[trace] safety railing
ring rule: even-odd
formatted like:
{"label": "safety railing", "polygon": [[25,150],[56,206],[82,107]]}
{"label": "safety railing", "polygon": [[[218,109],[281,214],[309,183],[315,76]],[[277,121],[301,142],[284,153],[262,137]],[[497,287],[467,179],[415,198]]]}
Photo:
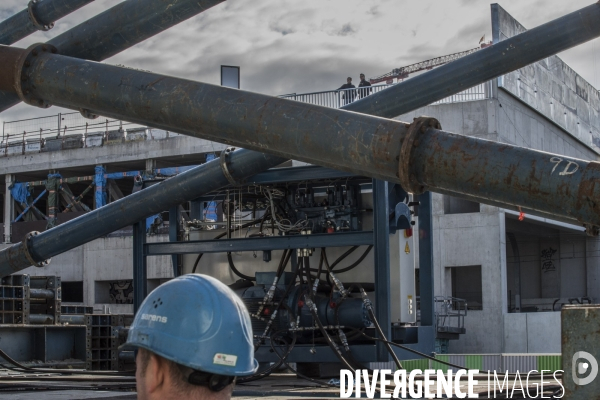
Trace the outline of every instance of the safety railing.
{"label": "safety railing", "polygon": [[[55,150],[94,146],[108,140],[109,133],[119,133],[140,131],[148,128],[125,121],[100,117],[96,119],[87,119],[77,112],[71,112],[52,116],[3,122],[2,138],[0,145],[0,156],[5,156]],[[338,108],[391,87],[394,84],[383,84],[364,87],[307,93],[295,93],[283,95],[278,97],[333,108]],[[438,101],[432,104],[441,104],[483,100],[492,96],[492,82],[490,81]]]}
{"label": "safety railing", "polygon": [[380,85],[375,85],[368,87],[324,91],[320,92],[304,93],[293,93],[279,96],[279,97],[311,104],[335,108],[339,108],[362,98],[381,91],[393,85],[389,84],[384,84]]}
{"label": "safety railing", "polygon": [[464,330],[464,319],[467,314],[467,302],[463,299],[452,297],[436,296],[434,297],[435,307],[436,323],[438,332],[443,332],[462,333]]}
{"label": "safety railing", "polygon": [[[386,89],[395,84],[383,84],[351,89],[343,89],[306,93],[293,93],[279,96],[279,97],[311,104],[335,108],[339,108],[345,105]],[[492,97],[492,81],[489,81],[471,88],[433,103],[433,105],[483,100]]]}
{"label": "safety railing", "polygon": [[116,143],[127,140],[136,141],[148,137],[152,139],[156,138],[160,139],[178,135],[164,131],[149,128],[136,124],[120,120],[99,117],[95,119],[87,119],[77,112],[71,113],[61,113],[51,116],[3,122],[2,140],[0,142],[0,156],[5,156],[50,151],[65,150],[84,147],[93,147]]}

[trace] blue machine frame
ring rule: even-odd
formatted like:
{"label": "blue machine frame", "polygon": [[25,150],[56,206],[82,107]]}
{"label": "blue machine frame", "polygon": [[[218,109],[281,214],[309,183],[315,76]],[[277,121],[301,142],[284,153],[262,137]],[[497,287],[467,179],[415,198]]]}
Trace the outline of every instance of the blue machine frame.
{"label": "blue machine frame", "polygon": [[[420,308],[421,326],[407,327],[392,326],[390,312],[391,291],[390,282],[390,260],[389,256],[390,212],[396,204],[390,204],[390,187],[395,184],[379,180],[372,181],[374,212],[373,231],[352,232],[333,234],[320,234],[263,238],[227,239],[177,242],[177,208],[170,209],[170,242],[145,243],[145,221],[139,223],[133,228],[134,307],[136,311],[146,295],[147,256],[172,255],[174,275],[178,276],[178,256],[182,254],[213,253],[258,250],[366,245],[374,245],[375,267],[376,316],[388,339],[404,342],[407,347],[430,355],[435,349],[435,322],[433,294],[432,211],[432,197],[429,191],[419,196],[419,246]],[[249,180],[248,184],[267,184],[310,180],[354,177],[357,175],[317,166],[272,169],[256,175]],[[320,346],[315,354],[306,351],[305,345],[296,345],[286,360],[293,362],[338,362],[337,357],[327,345]],[[371,345],[352,345],[352,351],[357,360],[365,362],[372,361],[385,362],[391,360],[390,355],[382,342]],[[256,351],[256,358],[261,362],[276,362],[278,357],[263,346]],[[415,359],[414,354],[402,349],[394,348],[400,359]],[[200,203],[215,199],[207,197],[194,200]]]}

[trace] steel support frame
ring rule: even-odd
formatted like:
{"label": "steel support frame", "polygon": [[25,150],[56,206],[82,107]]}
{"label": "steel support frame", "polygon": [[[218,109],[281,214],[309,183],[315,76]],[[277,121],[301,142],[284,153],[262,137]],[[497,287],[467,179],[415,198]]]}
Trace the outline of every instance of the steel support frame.
{"label": "steel support frame", "polygon": [[[411,342],[405,346],[426,353],[433,353],[435,345],[435,335],[433,299],[433,283],[431,233],[432,220],[431,205],[431,192],[420,196],[419,217],[419,228],[426,232],[420,243],[420,260],[423,260],[420,289],[421,293],[421,325],[408,330],[404,328],[400,334],[391,326],[390,303],[391,299],[389,243],[389,182],[374,179],[372,185],[374,214],[372,231],[273,237],[267,238],[226,239],[199,241],[146,243],[136,238],[134,229],[134,275],[141,270],[145,272],[146,256],[170,255],[174,258],[181,254],[218,253],[257,250],[273,250],[322,247],[334,247],[358,245],[374,245],[375,269],[376,316],[388,340],[393,340],[396,336],[408,337]],[[256,175],[247,180],[252,183],[269,184],[283,182],[325,179],[354,176],[350,174],[316,166],[308,166],[271,170]],[[383,343],[379,342],[373,345],[352,346],[353,353],[359,361],[373,361],[384,362],[390,360],[390,355]],[[326,346],[319,347],[315,356],[298,346],[287,359],[291,362],[337,362],[337,356]],[[262,346],[255,355],[260,362],[277,361],[277,356]],[[414,354],[396,347],[394,351],[403,359],[418,358]],[[295,251],[292,258],[292,270],[296,269]],[[142,304],[138,297],[134,294],[134,304]],[[134,277],[134,289],[139,284]],[[423,301],[424,293],[430,301]]]}
{"label": "steel support frame", "polygon": [[[179,206],[174,206],[169,209],[169,241],[174,242],[178,241],[179,237],[179,222],[178,224],[179,216]],[[176,254],[171,254],[172,266],[173,272],[173,276],[176,277],[180,275],[179,270],[179,265],[180,255]]]}
{"label": "steel support frame", "polygon": [[[388,182],[377,180],[373,180],[373,234],[374,244],[375,290],[376,302],[375,315],[387,340],[391,340],[391,315],[390,317],[391,303],[390,269],[389,240],[389,218],[390,214],[389,195],[389,186]],[[391,359],[385,343],[379,341],[375,344],[377,361],[388,361]]]}
{"label": "steel support frame", "polygon": [[134,298],[134,315],[147,295],[147,260],[144,254],[144,245],[146,241],[146,231],[145,220],[133,224],[133,276]]}

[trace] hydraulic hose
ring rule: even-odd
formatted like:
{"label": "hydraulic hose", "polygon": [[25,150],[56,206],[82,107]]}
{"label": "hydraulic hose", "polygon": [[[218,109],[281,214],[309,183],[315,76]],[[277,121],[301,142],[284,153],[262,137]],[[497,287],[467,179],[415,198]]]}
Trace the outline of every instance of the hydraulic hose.
{"label": "hydraulic hose", "polygon": [[367,295],[366,291],[361,286],[360,288],[362,297],[370,317],[376,329],[383,340],[385,345],[393,359],[399,369],[403,369],[402,365],[400,361],[395,353],[391,347],[384,333],[379,324],[373,311],[373,307],[371,302]]}
{"label": "hydraulic hose", "polygon": [[[355,370],[345,358],[341,352],[339,348],[331,338],[321,322],[318,315],[316,308],[315,302],[312,291],[312,284],[310,276],[310,266],[308,262],[308,258],[304,257],[307,275],[308,295],[308,299],[305,297],[307,305],[319,329],[325,338],[327,343],[336,355],[345,366],[354,373]],[[301,269],[300,264],[297,269]]]}

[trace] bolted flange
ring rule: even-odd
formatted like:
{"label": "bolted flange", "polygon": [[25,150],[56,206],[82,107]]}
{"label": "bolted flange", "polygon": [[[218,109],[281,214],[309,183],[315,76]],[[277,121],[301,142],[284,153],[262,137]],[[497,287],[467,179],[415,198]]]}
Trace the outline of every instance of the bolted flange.
{"label": "bolted flange", "polygon": [[220,153],[220,164],[222,171],[224,175],[231,185],[236,186],[244,182],[239,182],[235,180],[231,174],[230,169],[230,165],[228,157],[235,149],[235,147],[229,147]]}
{"label": "bolted flange", "polygon": [[30,253],[29,248],[31,242],[31,238],[38,235],[40,232],[36,231],[32,231],[26,235],[25,239],[23,242],[23,248],[24,254],[27,259],[31,264],[33,266],[40,267],[44,267],[50,264],[51,260],[52,259],[49,259],[38,262],[34,260]]}
{"label": "bolted flange", "polygon": [[416,194],[420,194],[424,192],[426,188],[418,182],[417,177],[410,170],[412,163],[412,154],[414,150],[422,141],[419,137],[427,132],[429,128],[441,129],[441,125],[437,119],[423,116],[414,119],[412,124],[408,128],[401,147],[399,161],[398,177],[401,185],[404,190],[410,193]]}
{"label": "bolted flange", "polygon": [[33,96],[33,89],[34,87],[29,76],[28,71],[34,63],[36,59],[40,54],[47,53],[57,53],[58,51],[56,47],[51,45],[38,43],[30,46],[26,51],[24,51],[17,61],[14,79],[14,84],[17,94],[22,101],[30,105],[42,108],[48,108],[52,105],[44,100]]}

